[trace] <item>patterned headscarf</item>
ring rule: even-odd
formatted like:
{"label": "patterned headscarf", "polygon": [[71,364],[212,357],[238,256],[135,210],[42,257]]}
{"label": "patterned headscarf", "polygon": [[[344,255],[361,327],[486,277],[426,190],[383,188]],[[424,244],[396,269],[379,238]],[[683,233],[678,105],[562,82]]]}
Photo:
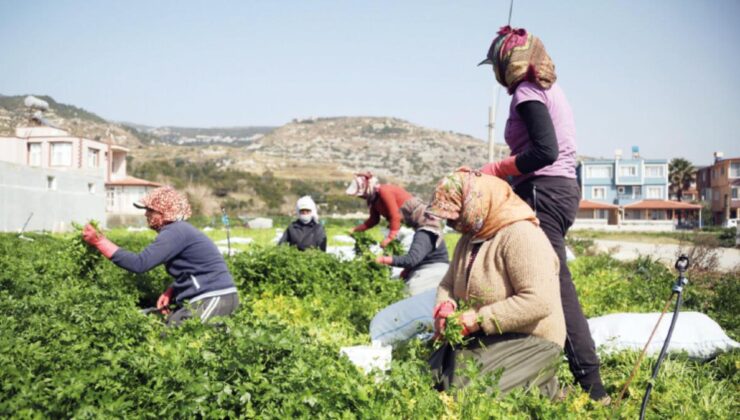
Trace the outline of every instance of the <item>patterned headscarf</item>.
{"label": "patterned headscarf", "polygon": [[454,229],[464,234],[473,234],[474,238],[486,240],[494,236],[500,229],[517,221],[527,220],[538,226],[539,222],[531,208],[521,199],[517,196],[506,182],[496,177],[480,173],[469,168],[463,167],[442,179],[436,187],[428,213],[454,222]]}
{"label": "patterned headscarf", "polygon": [[376,189],[379,184],[378,178],[370,172],[358,173],[348,187],[345,192],[348,195],[356,196],[366,198],[369,205],[376,193]]}
{"label": "patterned headscarf", "polygon": [[555,82],[557,78],[554,64],[547,53],[541,40],[529,33],[523,28],[512,28],[506,25],[498,32],[498,36],[493,40],[487,55],[487,59],[479,64],[492,64],[497,81],[508,89],[509,95],[513,93],[520,82],[526,80],[536,84],[543,89],[549,89]]}
{"label": "patterned headscarf", "polygon": [[415,230],[425,230],[437,235],[437,246],[441,243],[443,237],[442,232],[442,223],[441,219],[433,215],[427,213],[428,205],[420,199],[416,197],[412,197],[405,202],[400,209],[404,223]]}
{"label": "patterned headscarf", "polygon": [[143,197],[139,202],[134,204],[137,208],[147,208],[161,213],[165,222],[173,222],[188,219],[191,215],[191,208],[185,195],[180,193],[170,186],[165,186],[153,190]]}

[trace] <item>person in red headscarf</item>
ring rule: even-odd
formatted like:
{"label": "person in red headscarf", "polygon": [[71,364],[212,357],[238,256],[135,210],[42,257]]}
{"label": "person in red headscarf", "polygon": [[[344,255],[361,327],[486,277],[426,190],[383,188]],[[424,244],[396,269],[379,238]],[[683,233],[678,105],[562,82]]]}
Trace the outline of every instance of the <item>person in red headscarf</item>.
{"label": "person in red headscarf", "polygon": [[525,30],[506,26],[500,30],[490,46],[486,59],[479,63],[492,65],[496,80],[507,89],[512,98],[505,130],[505,140],[512,154],[503,160],[485,165],[480,171],[484,173],[511,180],[514,191],[533,208],[549,241],[559,258],[561,296],[567,328],[566,355],[572,372],[576,380],[592,399],[606,403],[610,401],[600,377],[600,362],[567,265],[564,237],[575,219],[581,195],[576,176],[576,146],[574,117],[568,101],[557,80],[554,64],[540,39]]}
{"label": "person in red headscarf", "polygon": [[350,185],[346,190],[346,194],[363,198],[366,200],[370,213],[367,220],[353,229],[354,232],[361,232],[376,226],[380,220],[380,216],[385,217],[389,223],[389,233],[380,244],[383,247],[387,246],[398,234],[403,219],[400,210],[406,201],[412,197],[405,189],[399,186],[390,184],[380,184],[377,178],[368,172],[357,174]]}
{"label": "person in red headscarf", "polygon": [[[118,266],[134,273],[144,273],[163,263],[167,272],[174,278],[173,282],[158,299],[157,306],[162,312],[168,314],[167,326],[176,326],[188,318],[197,317],[203,322],[213,317],[231,315],[239,305],[237,290],[223,257],[213,242],[203,233],[185,221],[192,213],[186,197],[168,185],[154,190],[144,197],[135,206],[146,210],[145,214],[149,227],[157,232],[157,236],[153,243],[138,254],[119,247],[89,224],[84,227],[82,234],[83,239]],[[175,310],[171,314],[169,308],[171,303],[175,303]]]}

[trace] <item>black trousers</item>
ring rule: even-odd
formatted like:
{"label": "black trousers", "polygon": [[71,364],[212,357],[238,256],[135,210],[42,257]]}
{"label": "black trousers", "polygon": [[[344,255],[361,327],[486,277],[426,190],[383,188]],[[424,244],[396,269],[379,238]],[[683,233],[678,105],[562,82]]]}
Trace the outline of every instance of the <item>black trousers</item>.
{"label": "black trousers", "polygon": [[599,369],[600,364],[586,318],[583,313],[567,263],[565,245],[565,235],[574,222],[580,201],[580,189],[576,180],[562,177],[536,177],[525,181],[515,187],[515,192],[534,209],[542,228],[552,245],[560,261],[560,286],[561,298],[566,324],[566,333],[565,352],[569,363],[569,367],[577,382],[594,399],[599,399],[607,395],[601,380]]}

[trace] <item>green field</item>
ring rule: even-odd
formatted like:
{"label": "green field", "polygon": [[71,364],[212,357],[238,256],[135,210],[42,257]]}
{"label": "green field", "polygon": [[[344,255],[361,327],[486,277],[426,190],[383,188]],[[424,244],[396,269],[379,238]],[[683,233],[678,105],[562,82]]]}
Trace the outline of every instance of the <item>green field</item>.
{"label": "green field", "polygon": [[[368,262],[369,256],[345,263],[320,252],[301,253],[291,248],[270,246],[276,231],[235,229],[232,237],[252,237],[256,242],[228,261],[243,303],[235,315],[216,327],[189,322],[177,330],[167,330],[156,316],[143,316],[138,309],[151,306],[170,280],[161,267],[142,275],[132,275],[90,251],[76,236],[26,235],[34,241],[0,234],[0,418],[157,418],[254,418],[552,418],[636,418],[654,357],[646,359],[621,408],[601,407],[576,389],[558,404],[522,389],[499,399],[485,391],[493,379],[479,376],[468,389],[438,394],[425,367],[431,345],[414,340],[395,350],[391,372],[367,376],[338,354],[341,346],[369,343],[368,324],[377,311],[403,297],[403,284],[389,278],[389,269]],[[675,354],[665,361],[651,398],[647,418],[735,418],[740,409],[740,352],[736,351],[703,363]],[[646,258],[627,264],[604,255],[580,257],[570,265],[587,317],[623,311],[660,311],[675,276],[671,272]],[[719,322],[732,338],[740,339],[740,283],[736,274],[709,274],[693,277],[686,293],[685,310],[700,310]],[[627,352],[602,357],[602,374],[608,390],[614,397],[628,377],[638,354]],[[141,250],[153,239],[153,233],[131,233],[120,230],[110,233],[111,240],[131,250]],[[571,376],[564,361],[559,371],[561,382],[568,383]],[[347,227],[329,227],[328,236],[347,232]],[[225,237],[224,231],[208,232],[215,241]],[[451,235],[447,246],[454,246],[457,236]]]}

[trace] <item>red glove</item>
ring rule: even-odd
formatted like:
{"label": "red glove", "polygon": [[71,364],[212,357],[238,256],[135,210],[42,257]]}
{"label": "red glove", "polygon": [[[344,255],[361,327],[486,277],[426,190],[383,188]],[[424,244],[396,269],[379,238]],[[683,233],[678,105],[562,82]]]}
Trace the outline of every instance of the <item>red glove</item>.
{"label": "red glove", "polygon": [[391,265],[393,261],[393,257],[391,256],[378,256],[375,261],[376,263],[381,264],[387,265]]}
{"label": "red glove", "polygon": [[457,305],[452,301],[449,300],[438,303],[433,309],[434,327],[434,339],[438,338],[441,334],[445,327],[446,318],[454,313]]}
{"label": "red glove", "polygon": [[364,224],[360,224],[362,225],[355,226],[351,231],[352,232],[362,232],[366,230],[368,230],[367,229]]}
{"label": "red glove", "polygon": [[106,258],[110,259],[119,248],[118,246],[113,243],[100,233],[90,224],[86,224],[82,232],[82,237],[85,242],[92,246],[96,247]]}
{"label": "red glove", "polygon": [[512,155],[500,161],[496,162],[492,162],[487,164],[482,167],[480,171],[485,174],[492,175],[504,179],[509,176],[513,176],[522,175],[516,165],[516,155]]}
{"label": "red glove", "polygon": [[161,313],[165,314],[169,314],[169,310],[168,307],[170,303],[174,290],[171,286],[157,299],[157,309],[159,309]]}
{"label": "red glove", "polygon": [[480,330],[480,326],[478,322],[478,316],[475,310],[468,310],[460,315],[459,320],[460,323],[463,327],[462,335],[467,336]]}
{"label": "red glove", "polygon": [[385,248],[389,243],[395,239],[399,232],[400,231],[396,230],[394,231],[390,231],[389,235],[380,243],[380,248]]}

